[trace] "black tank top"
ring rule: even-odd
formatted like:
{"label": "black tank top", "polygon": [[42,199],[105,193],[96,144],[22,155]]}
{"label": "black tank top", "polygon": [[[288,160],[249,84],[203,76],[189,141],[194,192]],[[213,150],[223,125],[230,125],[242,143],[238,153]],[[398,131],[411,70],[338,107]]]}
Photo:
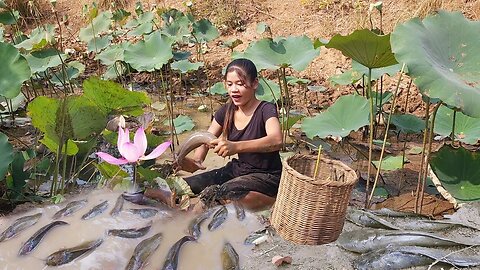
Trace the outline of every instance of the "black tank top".
{"label": "black tank top", "polygon": [[[275,152],[257,153],[259,152],[239,153],[237,159],[232,160],[233,170],[233,175],[238,176],[254,172],[267,173],[279,175],[281,174],[282,166],[279,151],[273,151]],[[240,141],[251,140],[261,138],[266,136],[265,122],[272,117],[278,118],[276,107],[273,103],[262,101],[257,107],[249,122],[244,129],[238,130],[232,122],[228,136],[228,141]],[[227,109],[227,105],[223,105],[214,115],[215,120],[221,125],[223,126]]]}

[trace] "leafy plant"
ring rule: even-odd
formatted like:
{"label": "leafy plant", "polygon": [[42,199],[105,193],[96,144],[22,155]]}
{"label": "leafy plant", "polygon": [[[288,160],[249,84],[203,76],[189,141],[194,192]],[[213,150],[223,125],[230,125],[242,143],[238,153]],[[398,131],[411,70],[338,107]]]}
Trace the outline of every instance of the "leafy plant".
{"label": "leafy plant", "polygon": [[10,99],[16,97],[20,93],[22,84],[30,78],[31,72],[29,65],[25,59],[14,46],[7,43],[0,42],[0,58],[3,64],[0,67],[0,95]]}
{"label": "leafy plant", "polygon": [[451,136],[453,131],[454,135],[451,137],[457,140],[469,144],[476,144],[480,139],[480,118],[473,118],[466,115],[461,112],[457,112],[445,106],[441,106],[438,110],[436,119],[435,120],[434,132],[440,135],[445,136]]}

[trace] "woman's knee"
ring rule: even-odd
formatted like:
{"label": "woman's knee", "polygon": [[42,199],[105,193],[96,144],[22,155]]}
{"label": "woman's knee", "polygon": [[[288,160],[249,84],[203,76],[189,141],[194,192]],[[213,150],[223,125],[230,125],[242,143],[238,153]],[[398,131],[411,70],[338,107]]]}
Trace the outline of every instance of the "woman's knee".
{"label": "woman's knee", "polygon": [[257,211],[266,209],[272,206],[274,203],[276,199],[275,197],[271,197],[261,193],[254,191],[249,191],[243,198],[239,200],[239,203],[245,208],[253,211]]}

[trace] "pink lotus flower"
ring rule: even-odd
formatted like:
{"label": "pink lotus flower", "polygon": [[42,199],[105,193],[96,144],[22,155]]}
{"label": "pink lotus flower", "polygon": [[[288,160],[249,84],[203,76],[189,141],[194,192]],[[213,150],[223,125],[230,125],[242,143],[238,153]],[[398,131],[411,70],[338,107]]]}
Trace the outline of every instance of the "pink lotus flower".
{"label": "pink lotus flower", "polygon": [[128,163],[135,163],[141,160],[147,160],[156,158],[160,155],[167,150],[171,143],[170,141],[165,142],[156,147],[151,153],[145,156],[145,154],[147,147],[147,140],[146,135],[142,127],[138,128],[135,134],[133,143],[130,142],[129,131],[128,129],[123,130],[120,126],[119,128],[117,146],[122,158],[116,158],[107,153],[101,152],[97,152],[96,155],[103,159],[108,163],[116,165],[120,165]]}

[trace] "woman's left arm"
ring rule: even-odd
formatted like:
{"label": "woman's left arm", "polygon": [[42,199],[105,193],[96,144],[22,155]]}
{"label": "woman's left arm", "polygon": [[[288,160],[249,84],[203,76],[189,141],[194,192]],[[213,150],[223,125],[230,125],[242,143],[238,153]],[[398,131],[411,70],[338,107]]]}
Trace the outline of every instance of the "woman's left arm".
{"label": "woman's left arm", "polygon": [[213,151],[219,155],[224,157],[233,155],[238,153],[253,152],[271,152],[276,151],[281,149],[283,143],[281,129],[279,119],[275,117],[270,117],[265,123],[265,127],[267,135],[261,138],[252,140],[242,141],[234,141],[236,142],[229,141],[221,137],[217,139],[212,141],[211,144],[215,146]]}

